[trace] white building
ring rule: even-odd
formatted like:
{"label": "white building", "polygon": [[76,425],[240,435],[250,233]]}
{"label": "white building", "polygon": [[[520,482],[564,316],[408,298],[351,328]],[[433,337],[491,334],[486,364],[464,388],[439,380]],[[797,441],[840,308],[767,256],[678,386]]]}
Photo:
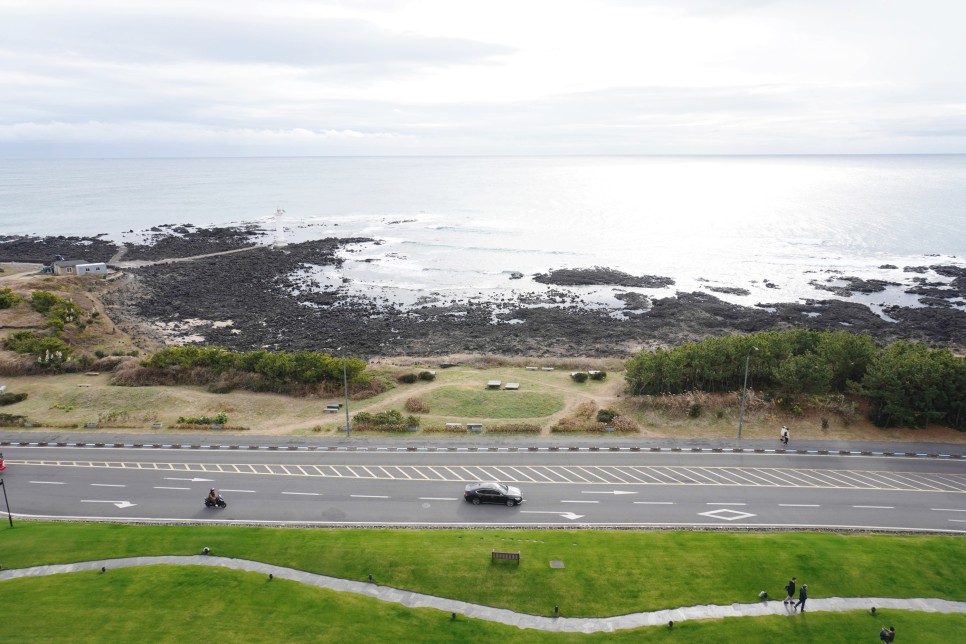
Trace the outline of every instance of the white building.
{"label": "white building", "polygon": [[60,275],[96,276],[107,274],[107,266],[104,262],[92,263],[83,260],[60,260],[52,263],[51,268],[53,274]]}

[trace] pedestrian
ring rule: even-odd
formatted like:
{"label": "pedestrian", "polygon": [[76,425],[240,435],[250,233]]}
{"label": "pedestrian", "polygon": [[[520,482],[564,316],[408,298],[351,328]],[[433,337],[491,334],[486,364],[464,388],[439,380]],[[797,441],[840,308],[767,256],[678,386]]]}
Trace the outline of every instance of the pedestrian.
{"label": "pedestrian", "polygon": [[803,584],[799,591],[799,601],[793,606],[793,610],[801,606],[801,611],[799,612],[805,613],[805,605],[807,598],[807,584]]}
{"label": "pedestrian", "polygon": [[782,603],[786,605],[793,604],[795,600],[795,594],[797,578],[793,576],[785,587],[787,595],[786,599]]}
{"label": "pedestrian", "polygon": [[895,638],[895,627],[891,626],[887,628],[883,626],[880,632],[880,640],[884,642],[893,642]]}
{"label": "pedestrian", "polygon": [[786,426],[782,426],[780,434],[780,440],[784,446],[788,446],[789,436],[789,430]]}

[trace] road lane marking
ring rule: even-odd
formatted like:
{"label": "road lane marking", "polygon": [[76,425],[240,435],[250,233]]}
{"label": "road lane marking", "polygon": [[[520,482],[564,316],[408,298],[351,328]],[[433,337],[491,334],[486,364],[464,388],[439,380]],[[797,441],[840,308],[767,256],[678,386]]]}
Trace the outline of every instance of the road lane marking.
{"label": "road lane marking", "polygon": [[455,501],[460,499],[453,497],[418,497],[418,500],[430,500],[451,501]]}
{"label": "road lane marking", "polygon": [[780,508],[781,507],[822,507],[818,504],[778,504]]}
{"label": "road lane marking", "polygon": [[65,483],[64,482],[48,481],[29,481],[29,483],[36,484],[41,484],[60,485],[64,485]]}
{"label": "road lane marking", "polygon": [[280,494],[289,495],[295,495],[316,496],[320,496],[320,493],[308,492],[292,492],[284,491]]}
{"label": "road lane marking", "polygon": [[937,508],[931,508],[929,509],[934,511],[951,512],[966,512],[966,509],[959,509]]}
{"label": "road lane marking", "polygon": [[360,495],[352,494],[354,495],[350,495],[350,497],[357,498],[372,498],[389,499],[390,497],[391,496],[383,495]]}
{"label": "road lane marking", "polygon": [[593,504],[597,504],[600,502],[596,500],[562,500],[559,502],[564,503],[576,503]]}
{"label": "road lane marking", "polygon": [[634,495],[638,493],[632,491],[614,490],[608,490],[606,491],[581,491],[582,494],[600,494],[623,495]]}
{"label": "road lane marking", "polygon": [[192,488],[186,487],[172,487],[158,486],[154,486],[154,489],[167,490],[189,490]]}
{"label": "road lane marking", "polygon": [[256,493],[256,491],[254,490],[236,489],[224,489],[224,488],[220,491],[224,492],[239,493]]}
{"label": "road lane marking", "polygon": [[738,502],[707,502],[706,505],[725,506],[746,506],[748,503]]}
{"label": "road lane marking", "polygon": [[636,504],[657,505],[672,505],[676,502],[664,501],[635,501],[632,503]]}
{"label": "road lane marking", "polygon": [[125,500],[123,501],[99,500],[82,500],[79,502],[86,503],[109,503],[114,505],[119,508],[123,508],[132,507],[138,505]]}
{"label": "road lane marking", "polygon": [[122,488],[126,487],[126,485],[120,484],[108,484],[92,483],[89,485],[93,486],[102,487],[118,487]]}
{"label": "road lane marking", "polygon": [[876,506],[858,505],[854,505],[853,508],[864,509],[895,509],[894,506]]}
{"label": "road lane marking", "polygon": [[587,515],[579,515],[572,512],[544,511],[530,511],[522,510],[521,513],[553,514],[566,518],[573,521],[577,519],[582,518]]}

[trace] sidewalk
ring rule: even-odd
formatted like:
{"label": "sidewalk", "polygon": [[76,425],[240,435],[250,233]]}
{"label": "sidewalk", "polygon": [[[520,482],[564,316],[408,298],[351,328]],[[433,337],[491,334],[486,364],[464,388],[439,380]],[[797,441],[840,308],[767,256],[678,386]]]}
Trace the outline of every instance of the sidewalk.
{"label": "sidewalk", "polygon": [[[703,605],[599,618],[546,617],[517,613],[505,609],[495,608],[401,590],[372,583],[341,579],[253,561],[206,555],[120,558],[71,564],[40,566],[22,569],[0,570],[0,582],[11,579],[86,571],[98,571],[105,566],[109,575],[111,569],[156,565],[199,565],[254,572],[341,592],[349,592],[413,608],[431,608],[472,618],[543,631],[593,633],[665,625],[670,621],[678,622],[697,619],[713,619],[786,614],[790,616],[794,613],[779,600],[764,601],[751,604]],[[966,613],[966,603],[939,599],[855,598],[833,598],[808,598],[807,612],[838,612],[858,610],[885,609],[948,613]]]}

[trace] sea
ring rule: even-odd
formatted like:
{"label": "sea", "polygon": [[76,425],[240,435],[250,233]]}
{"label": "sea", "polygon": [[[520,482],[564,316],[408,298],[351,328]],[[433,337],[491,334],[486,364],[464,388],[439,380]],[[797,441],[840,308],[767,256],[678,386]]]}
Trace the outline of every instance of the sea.
{"label": "sea", "polygon": [[[348,246],[342,268],[306,266],[306,278],[321,289],[338,288],[380,297],[403,306],[431,300],[466,299],[497,300],[522,294],[551,297],[554,288],[534,281],[533,275],[558,269],[605,267],[631,274],[671,277],[675,285],[655,290],[604,285],[570,287],[589,306],[601,306],[622,315],[619,295],[633,290],[652,298],[702,290],[727,301],[748,306],[816,299],[845,299],[865,304],[882,316],[890,305],[918,306],[918,297],[905,293],[914,278],[940,284],[951,280],[928,269],[938,265],[966,266],[966,155],[854,156],[381,157],[0,160],[0,235],[102,236],[120,242],[141,242],[152,226],[187,223],[198,227],[255,224],[264,230],[263,242],[293,243],[323,237],[369,237],[376,241]],[[844,278],[884,281],[887,288],[872,294],[835,292],[834,287],[848,285]],[[966,302],[956,299],[951,304],[966,311]]]}

